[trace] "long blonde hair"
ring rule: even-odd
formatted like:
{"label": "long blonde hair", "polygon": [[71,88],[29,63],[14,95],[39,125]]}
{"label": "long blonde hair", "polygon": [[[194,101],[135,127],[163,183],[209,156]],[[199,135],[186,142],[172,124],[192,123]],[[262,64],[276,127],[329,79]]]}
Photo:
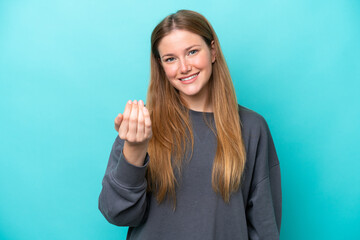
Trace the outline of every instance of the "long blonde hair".
{"label": "long blonde hair", "polygon": [[216,59],[212,67],[212,74],[209,80],[209,97],[208,102],[212,103],[216,129],[217,147],[212,173],[212,186],[215,192],[220,193],[225,202],[229,202],[231,193],[237,191],[240,186],[241,178],[245,165],[246,155],[241,133],[240,118],[238,112],[238,106],[232,80],[216,34],[212,27],[205,17],[196,12],[188,10],[180,10],[164,18],[154,29],[151,36],[151,76],[147,97],[147,107],[151,115],[153,136],[149,143],[148,152],[151,159],[148,166],[147,172],[148,190],[155,194],[159,203],[169,196],[176,202],[176,179],[174,173],[175,169],[181,170],[181,166],[186,152],[189,148],[193,150],[194,140],[188,111],[178,92],[169,82],[159,61],[158,45],[161,39],[175,29],[186,30],[201,36],[210,49],[213,39],[216,55]]}

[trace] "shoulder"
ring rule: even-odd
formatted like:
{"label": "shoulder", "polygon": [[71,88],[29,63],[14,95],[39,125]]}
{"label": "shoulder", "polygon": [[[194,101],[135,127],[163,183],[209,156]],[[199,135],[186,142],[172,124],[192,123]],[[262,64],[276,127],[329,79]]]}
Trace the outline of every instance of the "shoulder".
{"label": "shoulder", "polygon": [[254,111],[239,105],[239,111],[242,134],[245,145],[250,160],[253,157],[260,156],[264,153],[269,159],[265,162],[269,161],[271,167],[279,163],[278,162],[275,147],[269,127],[266,121],[263,116],[258,113]]}
{"label": "shoulder", "polygon": [[238,110],[240,118],[240,120],[243,131],[258,132],[264,131],[268,131],[268,126],[266,121],[264,117],[258,113],[252,110],[238,104]]}
{"label": "shoulder", "polygon": [[256,170],[250,170],[248,174],[255,174],[249,178],[254,179],[254,182],[257,183],[269,175],[269,168],[279,165],[279,161],[276,152],[275,147],[268,124],[262,115],[254,111],[239,105],[238,108],[239,113],[243,139],[246,150],[247,158],[247,165],[248,169],[256,168]]}

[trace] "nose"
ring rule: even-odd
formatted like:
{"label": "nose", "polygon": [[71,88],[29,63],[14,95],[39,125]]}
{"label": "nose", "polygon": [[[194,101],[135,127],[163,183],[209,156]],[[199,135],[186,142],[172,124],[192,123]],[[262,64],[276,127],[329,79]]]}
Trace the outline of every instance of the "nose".
{"label": "nose", "polygon": [[187,72],[191,71],[191,66],[187,61],[186,59],[182,59],[180,62],[180,69],[181,73],[189,73]]}

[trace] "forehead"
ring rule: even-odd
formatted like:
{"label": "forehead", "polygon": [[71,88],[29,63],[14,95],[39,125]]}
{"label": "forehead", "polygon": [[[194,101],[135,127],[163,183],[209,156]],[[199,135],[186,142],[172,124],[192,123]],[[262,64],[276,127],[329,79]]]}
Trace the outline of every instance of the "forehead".
{"label": "forehead", "polygon": [[202,46],[206,44],[205,42],[200,35],[185,30],[181,30],[175,29],[177,30],[173,30],[167,35],[160,40],[158,47],[158,49],[161,54],[166,54],[168,51],[173,52],[178,50],[180,51],[192,45],[200,45]]}

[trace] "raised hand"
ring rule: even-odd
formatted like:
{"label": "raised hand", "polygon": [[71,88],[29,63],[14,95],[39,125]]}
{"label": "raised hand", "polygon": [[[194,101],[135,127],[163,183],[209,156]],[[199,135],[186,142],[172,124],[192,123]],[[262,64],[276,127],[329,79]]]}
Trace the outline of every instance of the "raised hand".
{"label": "raised hand", "polygon": [[119,133],[119,137],[125,141],[123,152],[126,159],[132,164],[139,166],[143,165],[144,160],[147,150],[148,143],[152,135],[150,115],[142,100],[141,99],[138,103],[135,99],[132,103],[131,99],[126,105],[125,109],[123,114],[120,114],[116,117],[114,122],[116,131]]}

